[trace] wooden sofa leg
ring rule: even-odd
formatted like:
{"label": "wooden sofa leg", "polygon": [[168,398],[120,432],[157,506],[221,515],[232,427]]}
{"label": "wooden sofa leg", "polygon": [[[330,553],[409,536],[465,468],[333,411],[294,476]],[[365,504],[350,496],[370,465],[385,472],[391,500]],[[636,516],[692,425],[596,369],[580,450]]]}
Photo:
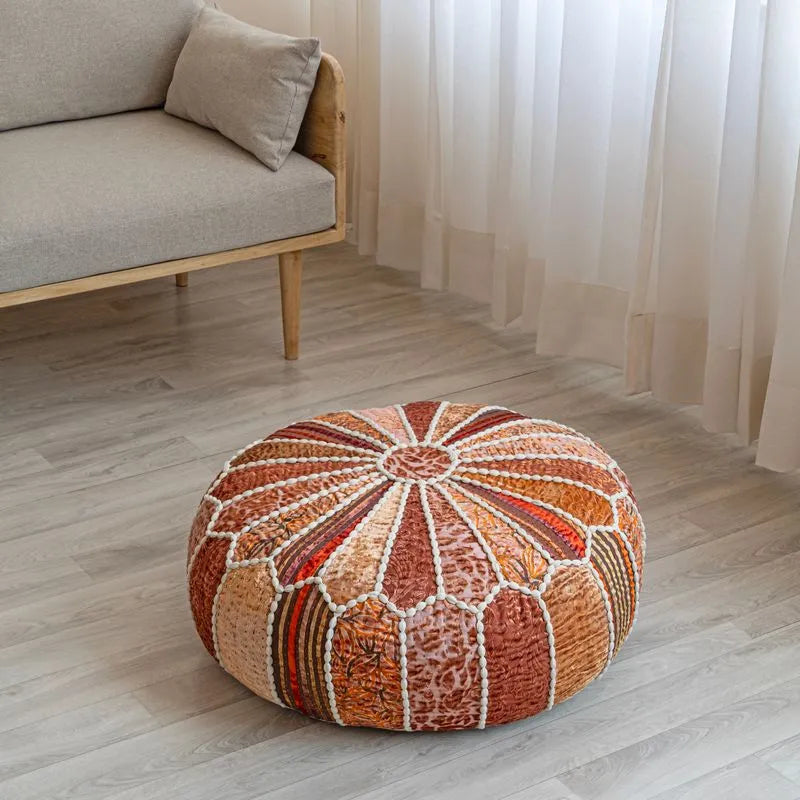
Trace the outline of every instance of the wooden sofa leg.
{"label": "wooden sofa leg", "polygon": [[285,359],[294,360],[298,358],[299,349],[300,305],[302,270],[302,250],[279,254],[279,265],[284,346]]}
{"label": "wooden sofa leg", "polygon": [[189,279],[188,272],[182,272],[175,275],[176,286],[183,288],[188,287]]}

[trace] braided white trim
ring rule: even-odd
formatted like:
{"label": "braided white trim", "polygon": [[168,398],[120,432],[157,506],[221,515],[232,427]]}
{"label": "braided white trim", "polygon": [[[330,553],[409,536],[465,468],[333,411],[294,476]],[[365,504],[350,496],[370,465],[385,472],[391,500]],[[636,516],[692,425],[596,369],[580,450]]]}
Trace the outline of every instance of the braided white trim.
{"label": "braided white trim", "polygon": [[[504,470],[489,469],[485,468],[464,467],[463,469],[470,474],[478,474],[488,476],[509,478],[535,482],[539,482],[558,483],[573,486],[590,492],[610,502],[614,496],[608,494],[597,488],[582,482],[560,476],[556,476],[522,473],[515,473]],[[462,475],[460,471],[459,473],[452,476],[456,479],[462,479]],[[494,487],[494,491],[503,490],[499,487]]]}
{"label": "braided white trim", "polygon": [[383,553],[380,560],[374,591],[376,595],[382,593],[383,580],[396,537],[402,523],[406,504],[411,488],[411,484],[404,484],[403,490],[395,517],[387,537]]}
{"label": "braided white trim", "polygon": [[444,410],[450,405],[447,400],[440,402],[432,418],[425,436],[422,442],[423,445],[430,445],[437,426]]}
{"label": "braided white trim", "polygon": [[479,671],[481,684],[480,707],[479,721],[476,727],[480,730],[485,728],[488,711],[489,685],[489,680],[486,651],[485,646],[485,636],[483,616],[483,610],[476,615],[476,634],[477,648],[479,660]]}
{"label": "braided white trim", "polygon": [[388,502],[391,497],[399,491],[399,487],[392,485],[379,500],[353,529],[331,553],[317,572],[320,578],[324,577],[330,565],[341,553],[345,548],[372,520]]}
{"label": "braided white trim", "polygon": [[480,506],[490,514],[501,521],[513,530],[519,535],[532,547],[536,550],[539,554],[549,565],[555,562],[552,555],[523,528],[500,510],[492,506],[482,498],[469,491],[466,487],[453,483],[452,480],[447,483],[453,488],[476,504]]}
{"label": "braided white trim", "polygon": [[421,505],[427,528],[431,547],[436,586],[437,588],[437,598],[442,599],[446,595],[445,591],[443,579],[441,558],[439,549],[435,523],[430,508],[427,495],[427,491],[424,482],[418,482],[418,490],[420,495]]}
{"label": "braided white trim", "polygon": [[466,447],[461,447],[456,445],[459,452],[464,453],[477,449],[487,447],[494,447],[502,444],[511,443],[519,441],[539,439],[560,439],[573,440],[585,444],[589,444],[601,452],[604,452],[592,440],[585,436],[576,432],[571,433],[565,432],[542,431],[525,434],[517,434],[510,436],[474,443]]}
{"label": "braided white trim", "polygon": [[[435,441],[436,444],[441,444],[446,440],[457,434],[461,430],[467,426],[484,413],[495,410],[502,411],[510,411],[506,407],[490,405],[481,407],[447,431]],[[485,433],[493,429],[491,427],[480,433]],[[465,441],[471,437],[466,437]]]}
{"label": "braided white trim", "polygon": [[399,658],[400,674],[400,687],[403,706],[403,727],[405,731],[412,731],[411,723],[410,700],[408,689],[407,645],[407,639],[406,628],[407,622],[405,617],[401,617],[398,621]]}
{"label": "braided white trim", "polygon": [[436,485],[437,489],[451,506],[461,520],[465,523],[472,534],[478,542],[487,558],[498,580],[502,581],[504,577],[500,564],[483,536],[455,499],[445,487],[441,485]]}
{"label": "braided white trim", "polygon": [[[510,420],[503,422],[476,433],[470,435],[461,440],[461,444],[474,440],[478,437],[497,431],[501,431],[514,426],[531,424],[551,426],[559,428],[568,434],[579,437],[594,444],[590,439],[574,429],[553,420],[522,417],[524,418]],[[542,433],[553,433],[552,431]],[[501,409],[508,411],[510,409]],[[496,407],[487,407],[490,408],[498,408]]]}
{"label": "braided white trim", "polygon": [[354,438],[363,440],[377,446],[382,450],[387,448],[387,444],[364,433],[329,422],[323,419],[318,418],[308,421]]}
{"label": "braided white trim", "polygon": [[409,442],[411,445],[415,445],[419,444],[418,439],[409,421],[402,405],[398,404],[393,406],[399,417],[408,437]]}
{"label": "braided white trim", "polygon": [[551,618],[544,599],[540,593],[536,599],[542,614],[548,641],[548,645],[550,665],[550,672],[547,707],[548,710],[553,707],[555,695],[557,679],[557,662],[554,633]]}
{"label": "braided white trim", "polygon": [[350,409],[344,412],[367,424],[377,432],[388,438],[393,445],[397,445],[401,443],[398,438],[375,420],[370,418],[358,411]]}

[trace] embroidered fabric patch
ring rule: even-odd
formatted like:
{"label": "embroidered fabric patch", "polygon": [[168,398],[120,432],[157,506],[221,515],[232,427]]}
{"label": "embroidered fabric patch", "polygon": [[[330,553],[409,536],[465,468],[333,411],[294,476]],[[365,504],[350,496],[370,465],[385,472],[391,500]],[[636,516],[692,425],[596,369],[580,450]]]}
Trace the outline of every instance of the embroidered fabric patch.
{"label": "embroidered fabric patch", "polygon": [[615,461],[587,436],[554,421],[530,418],[501,407],[418,401],[386,408],[336,412],[293,424],[241,450],[228,461],[203,498],[190,534],[187,570],[194,623],[207,649],[227,671],[262,697],[316,718],[342,724],[404,730],[454,730],[506,723],[535,714],[576,693],[605,670],[630,631],[638,609],[645,541],[644,527],[630,485]]}

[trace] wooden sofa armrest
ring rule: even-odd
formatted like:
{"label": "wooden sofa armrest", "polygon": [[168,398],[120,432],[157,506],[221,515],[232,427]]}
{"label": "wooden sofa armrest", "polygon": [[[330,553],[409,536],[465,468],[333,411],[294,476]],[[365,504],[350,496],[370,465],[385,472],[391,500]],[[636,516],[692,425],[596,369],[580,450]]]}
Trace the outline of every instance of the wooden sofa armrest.
{"label": "wooden sofa armrest", "polygon": [[335,176],[336,229],[344,238],[346,194],[345,97],[343,72],[338,62],[329,54],[323,52],[315,84],[294,149],[323,166]]}

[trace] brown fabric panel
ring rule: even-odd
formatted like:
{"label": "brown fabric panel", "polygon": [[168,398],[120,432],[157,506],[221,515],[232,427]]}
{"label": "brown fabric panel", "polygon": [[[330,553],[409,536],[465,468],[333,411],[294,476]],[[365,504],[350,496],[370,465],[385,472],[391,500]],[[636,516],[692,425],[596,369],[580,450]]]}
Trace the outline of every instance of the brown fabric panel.
{"label": "brown fabric panel", "polygon": [[432,442],[447,436],[453,428],[469,417],[480,409],[482,405],[476,404],[449,404],[444,410],[440,416],[435,429]]}
{"label": "brown fabric panel", "polygon": [[[350,476],[333,476],[275,488],[256,493],[236,501],[222,511],[216,523],[216,530],[221,531],[238,531],[246,524],[270,512],[286,506],[323,490],[329,490],[347,481]],[[308,523],[322,514],[312,514],[318,503],[323,506],[334,505],[358,490],[359,484],[335,492],[309,504],[305,504],[294,512],[287,512],[281,520],[289,527],[288,520],[298,516],[308,517]]]}
{"label": "brown fabric panel", "polygon": [[391,407],[366,409],[359,412],[364,416],[374,421],[391,434],[401,443],[409,443],[410,440],[404,425],[396,408]]}
{"label": "brown fabric panel", "polygon": [[498,562],[505,578],[522,584],[538,584],[547,569],[547,563],[538,551],[509,525],[462,493],[450,487],[451,495],[481,533]]}
{"label": "brown fabric panel", "polygon": [[[379,431],[367,422],[345,411],[330,413],[317,417],[316,419],[346,428],[351,431],[368,436],[383,443],[387,446],[391,446],[393,443],[389,437]],[[369,443],[365,442],[365,446]]]}
{"label": "brown fabric panel", "polygon": [[358,523],[372,510],[386,490],[386,485],[382,484],[352,502],[283,549],[273,560],[281,583],[286,584],[305,579],[315,574],[335,548]]}
{"label": "brown fabric panel", "polygon": [[448,501],[434,488],[427,493],[430,508],[434,520],[441,562],[445,592],[469,602],[479,603],[491,590],[497,579],[486,554],[475,536],[465,522],[461,519]]}
{"label": "brown fabric panel", "polygon": [[489,680],[489,696],[487,725],[506,723],[536,714],[547,707],[550,681],[550,661],[548,640],[541,610],[536,600],[515,590],[505,589],[486,608],[484,616],[485,647]]}
{"label": "brown fabric panel", "polygon": [[240,536],[235,547],[234,556],[234,561],[252,560],[269,556],[273,550],[285,542],[292,535],[278,520],[270,520],[259,525],[251,531]]}
{"label": "brown fabric panel", "polygon": [[313,421],[299,422],[275,432],[268,439],[282,438],[311,439],[341,444],[345,444],[379,452],[384,451],[381,447],[366,441],[358,437],[346,434],[316,423]]}
{"label": "brown fabric panel", "polygon": [[[221,501],[225,501],[248,490],[297,477],[305,477],[322,473],[367,466],[361,463],[339,462],[323,461],[325,462],[307,462],[254,466],[247,467],[230,472],[211,493]],[[351,472],[338,477],[338,481],[342,482],[357,476],[360,472]],[[314,481],[305,481],[298,484],[303,494],[311,493],[313,489],[306,491],[305,487],[311,485]]]}
{"label": "brown fabric panel", "polygon": [[591,559],[608,594],[614,620],[616,640],[615,653],[631,629],[635,596],[635,582],[633,570],[626,547],[617,532],[596,531],[593,535],[593,543]]}
{"label": "brown fabric panel", "polygon": [[221,660],[227,671],[261,697],[274,701],[274,694],[270,691],[267,670],[267,624],[270,607],[275,594],[268,565],[262,564],[256,566],[231,570],[221,589],[216,618],[217,636]]}
{"label": "brown fabric panel", "polygon": [[[516,422],[499,429],[490,429],[483,432],[466,441],[456,441],[455,445],[458,449],[471,447],[482,442],[487,442],[522,434],[541,433],[571,433],[558,423],[538,423],[528,418],[521,418]],[[470,450],[469,453],[478,452],[476,447],[476,451]]]}
{"label": "brown fabric panel", "polygon": [[394,729],[403,729],[403,708],[400,679],[398,619],[376,600],[370,599],[344,613],[337,623],[332,641],[331,674],[339,715],[344,724]]}
{"label": "brown fabric panel", "polygon": [[620,529],[625,535],[633,550],[641,584],[643,570],[643,548],[644,532],[640,523],[638,516],[634,513],[633,502],[630,498],[624,498],[617,501],[617,509]]}
{"label": "brown fabric panel", "polygon": [[369,524],[364,526],[358,533],[349,539],[341,551],[334,557],[323,576],[328,591],[334,602],[344,604],[353,597],[372,591],[376,581],[380,562],[390,530],[399,509],[402,488],[401,484],[395,484],[388,490],[392,495],[374,515]]}
{"label": "brown fabric panel", "polygon": [[298,599],[298,592],[293,591],[282,593],[279,597],[274,617],[272,631],[272,650],[273,672],[276,695],[281,702],[291,708],[299,709],[300,704],[296,702],[292,689],[291,673],[288,653],[289,643],[289,634],[293,611]]}
{"label": "brown fabric panel", "polygon": [[[231,466],[236,466],[251,462],[281,458],[297,458],[320,457],[339,458],[346,457],[369,458],[367,454],[323,444],[311,444],[300,442],[283,442],[267,440],[249,448],[243,453],[231,460]],[[346,462],[342,462],[339,466],[347,466]]]}
{"label": "brown fabric panel", "polygon": [[[501,444],[486,444],[468,451],[465,456],[471,458],[477,458],[489,456],[501,456],[531,454],[549,454],[572,455],[590,459],[606,465],[611,463],[611,457],[598,446],[584,439],[566,435],[557,437],[538,437],[505,442]],[[611,472],[619,472],[612,467]],[[533,429],[530,434],[537,433]]]}
{"label": "brown fabric panel", "polygon": [[202,641],[209,653],[216,658],[213,640],[212,623],[213,603],[221,579],[226,569],[226,555],[231,543],[228,538],[207,538],[202,544],[194,561],[189,579],[190,603],[196,627]]}
{"label": "brown fabric panel", "polygon": [[411,427],[415,434],[418,441],[422,442],[426,435],[431,422],[440,404],[438,401],[422,401],[404,404],[403,409]]}
{"label": "brown fabric panel", "polygon": [[515,420],[525,420],[526,418],[517,412],[494,409],[486,412],[445,440],[444,444],[456,444],[470,436],[489,431],[501,424]]}
{"label": "brown fabric panel", "polygon": [[408,496],[401,526],[397,534],[384,577],[383,590],[394,603],[401,607],[410,607],[436,593],[436,586],[432,552],[427,525],[423,512],[418,487],[414,484]]}
{"label": "brown fabric panel", "polygon": [[590,485],[610,495],[617,493],[620,489],[618,481],[607,471],[586,463],[569,460],[560,460],[530,458],[532,459],[497,462],[493,461],[471,462],[464,467],[470,470],[477,469],[500,470],[517,475],[521,474],[560,477]]}
{"label": "brown fabric panel", "polygon": [[296,655],[296,668],[303,704],[308,714],[316,718],[331,721],[333,717],[330,709],[324,672],[324,645],[328,627],[333,615],[316,586],[307,586],[304,591],[303,605],[297,628]]}
{"label": "brown fabric panel", "polygon": [[464,471],[462,474],[469,479],[476,480],[488,486],[495,487],[498,492],[509,491],[561,508],[587,525],[613,525],[613,514],[610,503],[605,499],[586,489],[566,484],[543,481],[532,481],[514,477],[488,476]]}
{"label": "brown fabric panel", "polygon": [[550,615],[555,641],[557,672],[555,702],[559,702],[573,695],[595,678],[604,667],[608,656],[609,632],[605,608],[601,593],[591,572],[585,567],[564,567],[557,570],[543,597]]}
{"label": "brown fabric panel", "polygon": [[196,548],[203,536],[204,536],[215,507],[210,501],[203,499],[200,504],[192,525],[189,537],[187,552],[187,566]]}
{"label": "brown fabric panel", "polygon": [[414,730],[443,730],[475,727],[479,723],[481,692],[480,667],[477,644],[476,617],[444,601],[440,601],[415,615],[407,621],[407,668],[411,718],[411,725]]}

